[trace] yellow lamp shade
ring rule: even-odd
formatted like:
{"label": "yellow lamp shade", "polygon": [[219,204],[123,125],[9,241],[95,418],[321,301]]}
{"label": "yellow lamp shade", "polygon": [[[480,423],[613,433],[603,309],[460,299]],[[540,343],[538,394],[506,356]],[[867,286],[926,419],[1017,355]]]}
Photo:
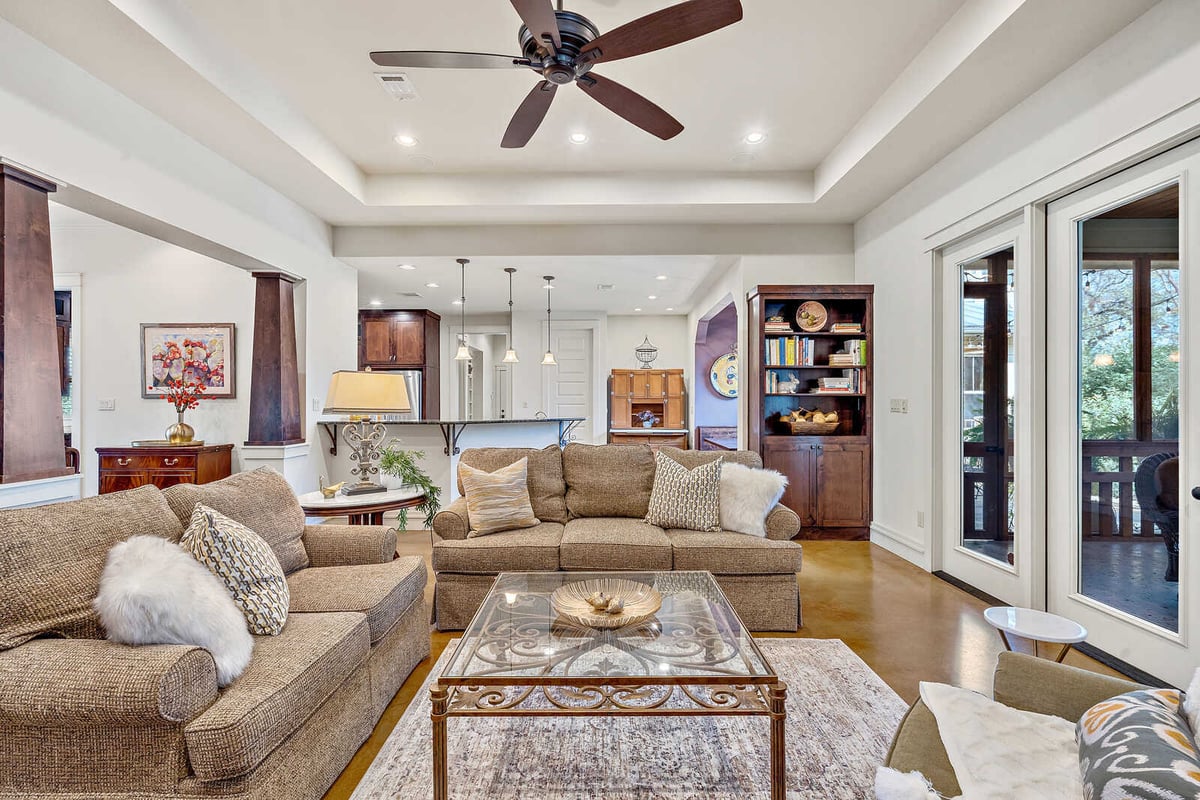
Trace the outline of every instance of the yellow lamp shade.
{"label": "yellow lamp shade", "polygon": [[333,373],[327,394],[324,413],[364,415],[363,414],[407,413],[412,410],[404,377],[401,373],[340,370]]}

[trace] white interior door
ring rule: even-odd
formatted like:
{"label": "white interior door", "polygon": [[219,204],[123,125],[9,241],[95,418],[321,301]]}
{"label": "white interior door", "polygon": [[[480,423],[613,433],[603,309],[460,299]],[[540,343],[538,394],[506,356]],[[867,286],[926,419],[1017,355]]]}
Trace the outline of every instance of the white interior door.
{"label": "white interior door", "polygon": [[1017,219],[942,251],[940,261],[941,309],[939,362],[942,366],[940,402],[940,571],[1013,605],[1033,605],[1044,566],[1041,549],[1035,546],[1042,533],[1041,494],[1036,488],[1041,469],[1026,432],[1038,424],[1039,387],[1035,369],[1040,333],[1027,309],[1032,307],[1038,288],[1029,266],[1031,259],[1026,220]]}
{"label": "white interior door", "polygon": [[589,329],[555,329],[552,334],[551,346],[557,362],[556,366],[544,367],[547,390],[547,412],[550,416],[563,417],[582,417],[586,420],[573,430],[571,437],[573,441],[589,443],[593,441],[593,331]]}
{"label": "white interior door", "polygon": [[[1196,244],[1200,239],[1200,144],[1198,140],[1053,202],[1048,208],[1048,433],[1048,609],[1076,620],[1089,629],[1089,643],[1162,679],[1185,686],[1200,659],[1197,637],[1200,614],[1193,584],[1200,571],[1200,505],[1189,491],[1200,483],[1200,374],[1194,351],[1200,344],[1200,277],[1197,273]],[[1178,506],[1178,577],[1172,573],[1170,517],[1161,515],[1173,503]],[[1152,468],[1177,454],[1178,479]],[[1139,486],[1138,471],[1145,461],[1150,481]]]}

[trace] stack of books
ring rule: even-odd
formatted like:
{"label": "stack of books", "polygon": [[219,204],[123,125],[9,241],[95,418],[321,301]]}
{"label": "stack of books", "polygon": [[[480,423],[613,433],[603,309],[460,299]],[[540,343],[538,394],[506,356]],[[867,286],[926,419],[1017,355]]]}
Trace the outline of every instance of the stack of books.
{"label": "stack of books", "polygon": [[765,351],[766,365],[771,366],[811,366],[815,364],[815,353],[812,339],[804,338],[797,336],[789,336],[770,339],[766,342]]}
{"label": "stack of books", "polygon": [[836,333],[862,333],[862,323],[844,322],[833,323],[830,329],[831,332]]}
{"label": "stack of books", "polygon": [[843,352],[833,353],[829,356],[829,365],[836,367],[866,366],[867,344],[865,340],[849,340],[845,343]]}
{"label": "stack of books", "polygon": [[818,378],[818,393],[826,393],[830,394],[839,393],[844,393],[846,394],[855,393],[854,385],[856,382],[853,377],[841,377]]}
{"label": "stack of books", "polygon": [[764,331],[769,334],[792,334],[793,330],[789,322],[781,316],[771,316],[764,323]]}

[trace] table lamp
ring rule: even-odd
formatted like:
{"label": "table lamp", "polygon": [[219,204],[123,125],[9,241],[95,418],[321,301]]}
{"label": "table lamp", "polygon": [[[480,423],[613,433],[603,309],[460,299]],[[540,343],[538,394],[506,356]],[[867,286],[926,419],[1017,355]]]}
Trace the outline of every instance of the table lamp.
{"label": "table lamp", "polygon": [[340,370],[333,373],[327,394],[324,414],[349,414],[351,422],[343,427],[343,439],[351,449],[350,460],[355,463],[350,472],[359,478],[358,482],[343,489],[344,495],[355,495],[382,492],[387,488],[371,479],[380,472],[377,463],[381,455],[382,444],[387,435],[386,427],[373,419],[376,415],[411,412],[411,406],[404,377],[401,373]]}

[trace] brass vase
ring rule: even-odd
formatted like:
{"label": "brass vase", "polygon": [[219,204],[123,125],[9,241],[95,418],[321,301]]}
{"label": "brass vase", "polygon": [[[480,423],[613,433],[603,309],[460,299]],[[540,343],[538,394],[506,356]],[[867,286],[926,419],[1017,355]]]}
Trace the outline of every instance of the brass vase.
{"label": "brass vase", "polygon": [[178,411],[178,421],[167,428],[166,433],[166,438],[169,443],[174,444],[185,444],[194,441],[195,432],[193,427],[184,422],[184,411]]}

